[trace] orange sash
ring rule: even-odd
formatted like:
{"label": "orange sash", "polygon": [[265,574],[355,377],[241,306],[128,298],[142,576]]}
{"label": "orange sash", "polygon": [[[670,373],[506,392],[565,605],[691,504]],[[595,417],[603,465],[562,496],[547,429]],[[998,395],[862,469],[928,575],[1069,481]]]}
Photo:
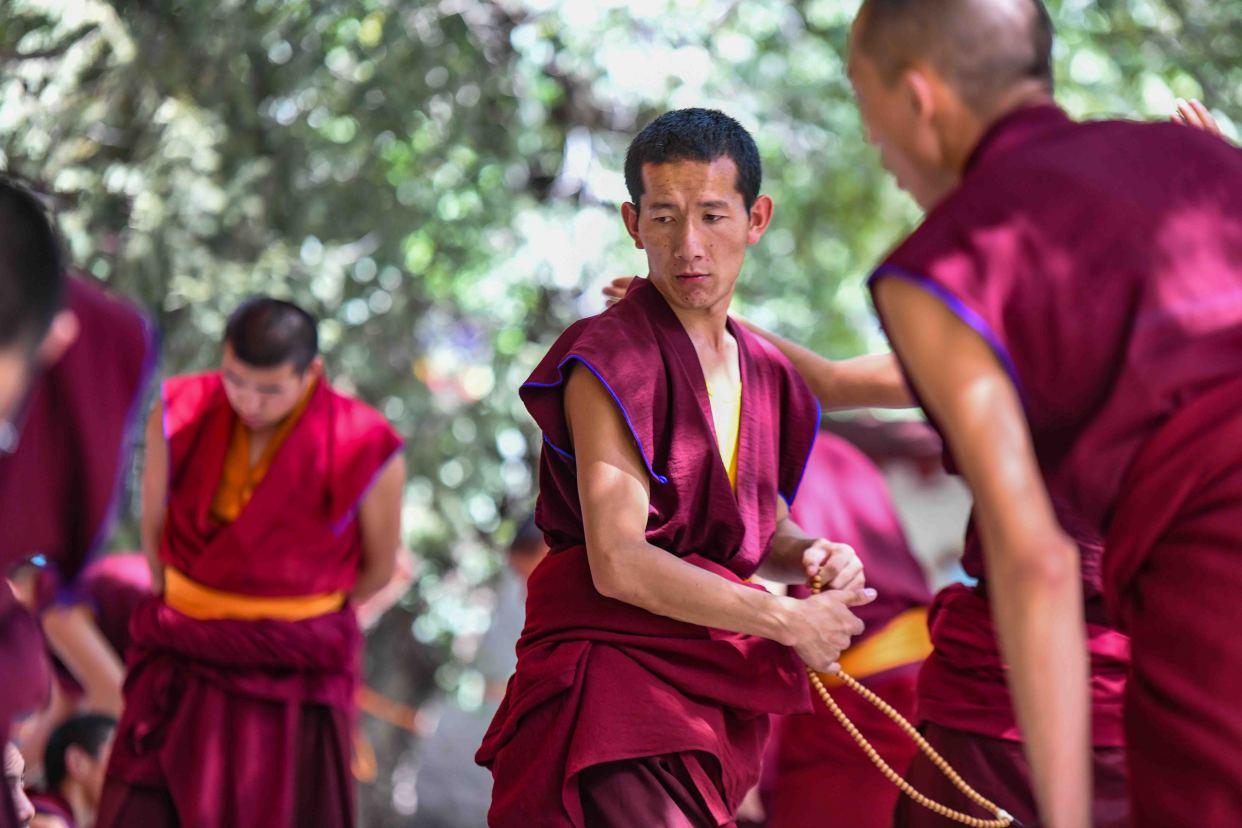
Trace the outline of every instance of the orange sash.
{"label": "orange sash", "polygon": [[[914,607],[898,615],[876,633],[845,651],[839,661],[842,670],[855,678],[860,679],[906,665],[923,661],[932,651],[927,622],[927,607]],[[820,674],[820,678],[826,685],[839,686],[842,682],[833,674]]]}

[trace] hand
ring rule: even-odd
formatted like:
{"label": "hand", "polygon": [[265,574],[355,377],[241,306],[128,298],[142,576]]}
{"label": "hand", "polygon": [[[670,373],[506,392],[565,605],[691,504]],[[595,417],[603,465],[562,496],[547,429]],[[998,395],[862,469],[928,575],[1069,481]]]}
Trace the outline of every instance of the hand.
{"label": "hand", "polygon": [[837,662],[842,651],[848,648],[851,638],[864,630],[864,624],[848,608],[868,604],[876,598],[876,592],[872,588],[854,591],[832,590],[801,600],[789,598],[786,605],[789,614],[786,620],[788,634],[782,643],[792,647],[807,665],[818,672],[836,672],[839,668]]}
{"label": "hand", "polygon": [[1171,119],[1175,122],[1199,129],[1215,136],[1225,138],[1224,134],[1216,121],[1205,106],[1197,100],[1188,100],[1178,99],[1176,106],[1176,110]]}
{"label": "hand", "polygon": [[808,581],[821,571],[824,589],[856,591],[865,587],[865,577],[862,563],[854,549],[847,544],[835,543],[822,539],[816,539],[809,544],[802,554],[802,564]]}
{"label": "hand", "polygon": [[606,299],[606,307],[610,307],[624,297],[634,279],[639,277],[628,275],[614,278],[608,285],[603,288],[602,292]]}

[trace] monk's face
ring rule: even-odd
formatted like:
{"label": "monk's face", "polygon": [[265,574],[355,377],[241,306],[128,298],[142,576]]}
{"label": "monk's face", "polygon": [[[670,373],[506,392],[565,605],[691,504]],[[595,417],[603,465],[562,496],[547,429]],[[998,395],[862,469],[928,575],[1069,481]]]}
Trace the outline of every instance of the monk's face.
{"label": "monk's face", "polygon": [[[948,160],[941,130],[937,128],[936,97],[934,88],[926,82],[925,76],[916,72],[907,72],[891,82],[886,82],[874,63],[855,46],[850,46],[849,75],[854,88],[861,118],[869,141],[878,149],[882,165],[894,176],[899,187],[908,192],[925,210],[929,210],[956,186],[958,177]],[[855,40],[859,28],[855,23]]]}
{"label": "monk's face", "polygon": [[644,190],[638,206],[628,203],[622,206],[624,222],[637,247],[646,251],[650,279],[675,311],[726,311],[749,245],[759,242],[771,218],[772,202],[767,196],[760,196],[748,211],[737,185],[738,171],[733,159],[724,156],[711,162],[683,161],[643,165],[642,172]]}
{"label": "monk's face", "polygon": [[[68,310],[61,310],[54,318],[46,333],[36,342],[22,339],[0,348],[0,424],[6,423],[17,413],[34,377],[39,371],[50,367],[56,363],[76,340],[79,332],[79,323],[75,314]],[[0,450],[4,447],[0,439]]]}
{"label": "monk's face", "polygon": [[35,815],[34,807],[25,793],[24,788],[25,762],[17,747],[11,742],[6,742],[4,749],[3,764],[5,783],[8,787],[17,814],[18,824],[24,828],[29,825]]}
{"label": "monk's face", "polygon": [[260,367],[249,365],[238,358],[229,344],[225,343],[221,371],[225,392],[232,408],[244,425],[252,431],[259,431],[276,426],[294,410],[309,385],[320,374],[319,359],[304,371],[299,372],[291,361],[274,367]]}

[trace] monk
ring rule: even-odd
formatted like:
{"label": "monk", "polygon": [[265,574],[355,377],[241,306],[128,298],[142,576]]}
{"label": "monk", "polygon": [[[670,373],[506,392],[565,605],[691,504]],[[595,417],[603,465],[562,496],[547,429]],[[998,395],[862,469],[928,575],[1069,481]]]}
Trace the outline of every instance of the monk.
{"label": "monk", "polygon": [[139,607],[132,620],[124,709],[112,753],[98,821],[101,826],[345,826],[354,824],[353,790],[349,770],[350,729],[362,641],[352,605],[379,591],[392,576],[399,546],[400,506],[404,477],[400,438],[377,412],[334,389],[324,378],[314,319],[295,304],[258,296],[240,305],[227,322],[219,371],[167,379],[148,423],[142,499],[142,540],[151,562],[156,597]]}
{"label": "monk", "polygon": [[849,69],[864,123],[887,168],[928,212],[924,222],[877,267],[870,282],[877,309],[906,374],[976,497],[975,522],[990,603],[1042,821],[1049,827],[1124,824],[1124,814],[1102,814],[1100,789],[1115,782],[1097,775],[1095,800],[1091,795],[1092,699],[1102,688],[1088,678],[1091,665],[1123,655],[1103,632],[1102,597],[1131,639],[1132,674],[1126,691],[1125,738],[1133,825],[1147,826],[1229,825],[1242,823],[1242,647],[1237,638],[1242,580],[1242,419],[1242,154],[1215,135],[1167,124],[1075,123],[1052,103],[1050,68],[1052,26],[1038,0],[866,0],[853,27]]}
{"label": "monk", "polygon": [[48,743],[45,759],[44,787],[27,792],[35,811],[32,828],[93,828],[104,783],[105,771],[117,722],[115,718],[102,714],[85,714],[70,718],[57,727]]}
{"label": "monk", "polygon": [[[875,601],[854,611],[867,628],[840,657],[841,667],[909,718],[914,718],[916,676],[931,647],[927,632],[927,607],[931,598],[923,572],[908,545],[881,473],[862,452],[840,437],[825,431],[819,435],[791,515],[798,525],[810,532],[847,543],[857,550],[871,587],[879,594]],[[818,704],[812,716],[785,716],[776,723],[764,766],[763,800],[769,828],[819,828],[825,824],[825,803],[831,803],[832,823],[855,828],[889,828],[900,791],[876,769],[826,707]],[[876,708],[830,675],[823,677],[834,698],[892,767],[904,774],[917,749],[912,740]]]}
{"label": "monk", "polygon": [[[7,574],[13,563],[40,552],[56,570],[60,585],[69,587],[103,537],[127,460],[127,430],[154,348],[150,329],[143,317],[127,305],[106,296],[84,279],[67,279],[65,256],[55,222],[38,198],[25,187],[6,177],[0,177],[0,527],[0,572]],[[0,589],[0,675],[9,677],[0,699],[0,734],[8,739],[11,721],[42,708],[48,694],[50,672],[38,626],[6,587]],[[0,801],[0,826],[16,819],[11,807]]]}
{"label": "monk", "polygon": [[[807,387],[775,350],[728,319],[727,312],[748,246],[759,242],[770,221],[773,201],[759,192],[761,169],[755,142],[736,121],[717,111],[691,109],[666,113],[644,128],[627,151],[626,174],[631,200],[621,208],[627,231],[647,256],[650,278],[637,280],[626,297],[603,314],[576,323],[563,334],[520,391],[544,436],[536,517],[551,550],[529,579],[526,627],[517,646],[518,667],[476,758],[494,774],[491,826],[731,826],[742,798],[756,782],[770,713],[810,712],[811,699],[800,661],[827,672],[862,624],[847,608],[875,597],[862,586],[862,565],[849,547],[806,536],[788,515],[818,428],[818,409]],[[830,590],[806,600],[775,596],[746,582],[753,575],[798,584],[823,567]]]}

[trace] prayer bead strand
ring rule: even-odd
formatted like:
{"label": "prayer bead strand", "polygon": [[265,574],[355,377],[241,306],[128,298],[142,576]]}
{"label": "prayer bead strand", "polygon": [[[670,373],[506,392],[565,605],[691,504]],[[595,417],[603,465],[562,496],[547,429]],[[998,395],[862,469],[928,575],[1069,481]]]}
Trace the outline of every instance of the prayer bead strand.
{"label": "prayer bead strand", "polygon": [[[995,814],[997,818],[987,819],[971,816],[934,801],[918,791],[888,764],[833,699],[817,672],[807,666],[808,677],[824,704],[882,774],[916,803],[943,817],[973,828],[1008,828],[1016,822],[1010,814],[974,790],[926,740],[908,720],[872,691],[841,670],[836,675],[841,681],[881,711],[913,739],[920,749],[959,791],[982,808]],[[822,590],[822,578],[818,574],[812,579],[811,588],[817,594]]]}

